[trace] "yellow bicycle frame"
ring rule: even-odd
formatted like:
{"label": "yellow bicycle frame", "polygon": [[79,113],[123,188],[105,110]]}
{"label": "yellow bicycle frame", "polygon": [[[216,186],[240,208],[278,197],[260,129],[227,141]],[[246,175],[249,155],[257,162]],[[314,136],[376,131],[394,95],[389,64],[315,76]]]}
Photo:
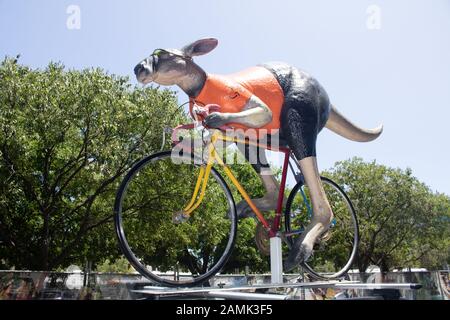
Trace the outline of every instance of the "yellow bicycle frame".
{"label": "yellow bicycle frame", "polygon": [[253,211],[254,211],[257,217],[263,225],[269,232],[270,228],[270,225],[256,206],[252,201],[247,193],[228,167],[217,153],[215,148],[215,144],[218,140],[258,145],[257,144],[234,137],[229,137],[222,134],[218,131],[214,131],[211,137],[211,140],[208,146],[208,159],[206,165],[201,165],[199,173],[192,197],[188,205],[183,210],[183,216],[189,217],[194,210],[200,205],[204,197],[208,180],[211,170],[213,164],[217,161],[218,164],[222,166],[226,174]]}

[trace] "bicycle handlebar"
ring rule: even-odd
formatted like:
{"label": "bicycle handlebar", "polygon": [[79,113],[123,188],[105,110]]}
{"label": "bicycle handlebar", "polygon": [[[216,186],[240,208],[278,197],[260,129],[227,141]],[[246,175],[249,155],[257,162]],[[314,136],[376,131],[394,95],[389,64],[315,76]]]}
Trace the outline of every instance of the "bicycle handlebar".
{"label": "bicycle handlebar", "polygon": [[[194,105],[193,110],[193,112],[195,115],[202,123],[205,128],[209,128],[211,127],[206,126],[204,123],[204,119],[210,114],[214,112],[219,112],[221,108],[220,105],[214,104],[208,104],[203,107],[198,105]],[[218,129],[224,131],[228,129],[232,129],[232,127],[226,125],[216,128],[211,128],[212,129]]]}
{"label": "bicycle handlebar", "polygon": [[[220,106],[216,104],[208,104],[203,107],[198,105],[194,105],[193,110],[195,120],[202,123],[203,127],[207,129],[217,129],[223,131],[227,130],[232,129],[232,127],[225,125],[218,128],[212,128],[205,125],[204,120],[210,113],[220,111]],[[178,138],[178,131],[184,129],[188,130],[196,128],[196,123],[192,123],[188,124],[183,124],[176,127],[172,129],[171,139],[173,143],[179,143],[180,141]]]}
{"label": "bicycle handlebar", "polygon": [[193,112],[202,122],[210,113],[215,112],[219,112],[220,110],[220,106],[216,104],[209,104],[204,106],[204,107],[194,104],[194,105],[192,109]]}

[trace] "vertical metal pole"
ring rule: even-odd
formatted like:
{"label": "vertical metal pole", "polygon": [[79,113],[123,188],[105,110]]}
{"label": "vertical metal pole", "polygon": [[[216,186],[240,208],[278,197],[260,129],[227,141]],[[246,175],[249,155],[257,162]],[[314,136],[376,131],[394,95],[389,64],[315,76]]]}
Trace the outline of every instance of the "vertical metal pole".
{"label": "vertical metal pole", "polygon": [[280,236],[270,237],[270,250],[271,272],[271,283],[276,284],[283,284],[283,275],[282,252],[282,242]]}

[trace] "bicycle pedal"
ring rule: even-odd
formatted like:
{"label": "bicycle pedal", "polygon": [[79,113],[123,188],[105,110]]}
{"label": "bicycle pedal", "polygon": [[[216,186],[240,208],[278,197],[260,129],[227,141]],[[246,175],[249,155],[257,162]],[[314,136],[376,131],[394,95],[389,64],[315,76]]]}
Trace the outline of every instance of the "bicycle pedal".
{"label": "bicycle pedal", "polygon": [[331,230],[327,230],[326,232],[321,235],[318,239],[318,241],[323,242],[324,242],[328,241],[331,237]]}

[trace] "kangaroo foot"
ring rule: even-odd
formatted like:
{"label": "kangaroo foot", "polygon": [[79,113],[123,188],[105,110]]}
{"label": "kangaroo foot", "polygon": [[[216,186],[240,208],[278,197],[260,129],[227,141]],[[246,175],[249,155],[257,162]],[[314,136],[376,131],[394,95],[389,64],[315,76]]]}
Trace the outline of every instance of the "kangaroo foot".
{"label": "kangaroo foot", "polygon": [[[325,223],[318,222],[314,223],[311,223],[301,235],[301,236],[296,239],[289,253],[288,257],[284,263],[284,268],[285,272],[290,271],[300,264],[305,262],[309,259],[313,252],[314,245],[322,236],[326,237],[328,230],[330,226],[330,223]],[[329,218],[328,221],[332,221],[332,217]]]}

